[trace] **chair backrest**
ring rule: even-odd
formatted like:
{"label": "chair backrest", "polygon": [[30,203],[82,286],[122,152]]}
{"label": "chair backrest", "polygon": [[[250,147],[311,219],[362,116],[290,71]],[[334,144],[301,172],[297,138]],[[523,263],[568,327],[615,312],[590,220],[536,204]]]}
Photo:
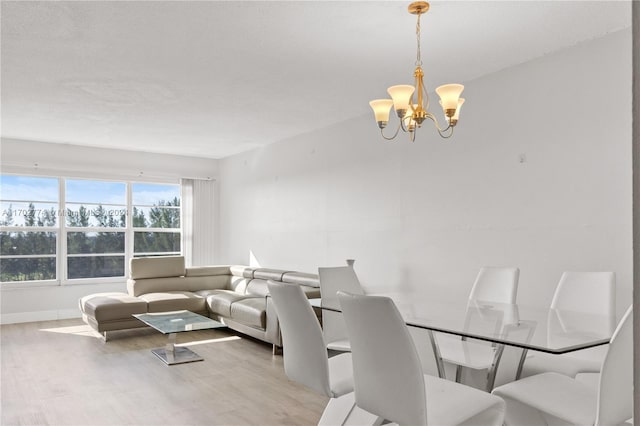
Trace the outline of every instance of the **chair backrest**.
{"label": "chair backrest", "polygon": [[480,300],[514,304],[516,300],[519,276],[519,268],[513,267],[482,267],[479,272],[476,279],[469,296],[469,300]]}
{"label": "chair backrest", "polygon": [[283,352],[285,372],[290,379],[307,386],[327,396],[332,397],[330,386],[328,360],[326,348],[319,322],[311,306],[299,285],[276,282],[269,280],[267,285],[274,304],[279,321],[283,340]]}
{"label": "chair backrest", "polygon": [[608,315],[615,313],[615,272],[564,272],[559,282],[553,297],[551,304],[551,309],[569,310],[590,313]]}
{"label": "chair backrest", "polygon": [[349,266],[342,266],[340,267],[322,267],[318,268],[320,287],[322,299],[322,305],[334,309],[340,309],[340,305],[337,296],[337,292],[341,291],[354,294],[364,294],[357,276],[353,268]]}
{"label": "chair backrest", "polygon": [[[340,309],[337,294],[338,290],[354,294],[364,294],[353,267],[347,266],[340,267],[324,267],[318,268],[320,286],[322,299],[321,300],[323,307],[328,307],[332,309]],[[322,311],[324,337],[327,343],[348,339],[343,316],[338,312],[327,310]]]}
{"label": "chair backrest", "polygon": [[356,404],[363,409],[398,424],[427,425],[424,379],[420,361],[416,348],[403,319],[392,300],[386,297],[356,295],[339,292],[338,296],[344,316],[351,344],[354,375],[354,385]]}
{"label": "chair backrest", "polygon": [[629,307],[617,327],[613,335],[606,355],[603,362],[600,377],[597,414],[595,425],[608,425],[621,424],[633,416],[633,411],[633,320],[632,307]]}

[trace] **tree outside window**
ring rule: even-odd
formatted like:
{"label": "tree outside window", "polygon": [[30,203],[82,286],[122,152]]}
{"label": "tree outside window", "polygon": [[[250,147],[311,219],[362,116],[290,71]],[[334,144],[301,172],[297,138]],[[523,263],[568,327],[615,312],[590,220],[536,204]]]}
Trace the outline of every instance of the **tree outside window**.
{"label": "tree outside window", "polygon": [[[80,179],[50,178],[26,176],[2,175],[0,182],[0,200],[2,211],[0,219],[0,270],[2,282],[10,282],[59,280],[59,274],[65,280],[124,277],[127,256],[175,255],[181,252],[180,197],[180,185],[134,183]],[[64,188],[65,199],[60,203],[61,183]],[[58,273],[61,264],[66,274]],[[128,192],[132,203],[128,202]]]}

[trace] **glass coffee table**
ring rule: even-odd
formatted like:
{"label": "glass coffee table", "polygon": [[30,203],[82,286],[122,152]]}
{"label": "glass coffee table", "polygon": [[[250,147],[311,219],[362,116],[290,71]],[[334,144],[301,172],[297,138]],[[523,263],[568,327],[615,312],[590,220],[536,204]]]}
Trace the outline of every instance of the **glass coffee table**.
{"label": "glass coffee table", "polygon": [[177,333],[198,330],[227,327],[222,323],[192,312],[185,310],[168,312],[140,314],[134,314],[133,316],[153,328],[164,334],[168,334],[168,342],[164,348],[153,349],[152,352],[159,358],[168,365],[172,365],[198,361],[202,361],[203,358],[186,347],[175,347]]}

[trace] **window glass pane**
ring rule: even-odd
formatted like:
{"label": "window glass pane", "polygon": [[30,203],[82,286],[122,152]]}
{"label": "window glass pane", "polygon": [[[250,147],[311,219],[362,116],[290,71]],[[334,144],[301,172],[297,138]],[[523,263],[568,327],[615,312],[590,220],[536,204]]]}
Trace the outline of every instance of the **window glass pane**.
{"label": "window glass pane", "polygon": [[69,202],[93,204],[115,204],[126,205],[126,184],[121,182],[113,182],[82,180],[72,180],[66,180],[66,201]]}
{"label": "window glass pane", "polygon": [[29,227],[44,226],[57,226],[59,212],[57,204],[47,203],[37,203],[9,202],[3,201],[1,203],[1,209],[0,226],[25,226]]}
{"label": "window glass pane", "polygon": [[66,225],[70,227],[125,227],[127,210],[125,206],[121,206],[94,204],[79,204],[69,203],[65,212],[66,220]]}
{"label": "window glass pane", "polygon": [[134,239],[134,253],[158,253],[163,252],[167,253],[172,252],[180,252],[180,239],[181,241],[180,233],[156,232],[135,232]]}
{"label": "window glass pane", "polygon": [[139,207],[133,206],[133,218],[132,222],[133,226],[139,228],[143,227],[160,228],[180,228],[180,208],[154,207]]}
{"label": "window glass pane", "polygon": [[0,198],[3,200],[42,201],[47,201],[57,203],[59,190],[58,182],[58,178],[0,175]]}
{"label": "window glass pane", "polygon": [[55,257],[48,257],[46,258],[16,258],[0,259],[0,274],[2,282],[23,281],[46,280],[51,280],[56,279],[56,261]]}
{"label": "window glass pane", "polygon": [[56,232],[0,232],[0,255],[6,256],[15,255],[56,255]]}
{"label": "window glass pane", "polygon": [[180,205],[180,185],[169,185],[134,183],[132,186],[132,204],[139,206],[179,205]]}
{"label": "window glass pane", "polygon": [[90,254],[113,253],[124,253],[125,241],[125,232],[67,232],[67,254]]}
{"label": "window glass pane", "polygon": [[67,257],[68,273],[68,279],[108,277],[119,277],[124,276],[124,256],[95,256],[91,257]]}

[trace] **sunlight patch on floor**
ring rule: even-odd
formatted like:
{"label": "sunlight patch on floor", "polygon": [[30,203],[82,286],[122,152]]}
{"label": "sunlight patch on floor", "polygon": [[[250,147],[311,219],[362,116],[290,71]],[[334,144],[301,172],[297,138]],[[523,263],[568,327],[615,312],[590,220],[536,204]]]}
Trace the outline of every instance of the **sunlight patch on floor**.
{"label": "sunlight patch on floor", "polygon": [[227,337],[214,339],[201,340],[183,343],[178,344],[174,345],[177,347],[182,346],[192,346],[205,344],[212,343],[220,343],[224,342],[237,340],[241,340],[242,338],[238,336],[229,336],[231,337]]}
{"label": "sunlight patch on floor", "polygon": [[53,328],[41,329],[38,331],[50,332],[64,334],[82,335],[83,336],[95,337],[96,335],[95,331],[88,325],[78,325],[76,326],[57,327]]}

